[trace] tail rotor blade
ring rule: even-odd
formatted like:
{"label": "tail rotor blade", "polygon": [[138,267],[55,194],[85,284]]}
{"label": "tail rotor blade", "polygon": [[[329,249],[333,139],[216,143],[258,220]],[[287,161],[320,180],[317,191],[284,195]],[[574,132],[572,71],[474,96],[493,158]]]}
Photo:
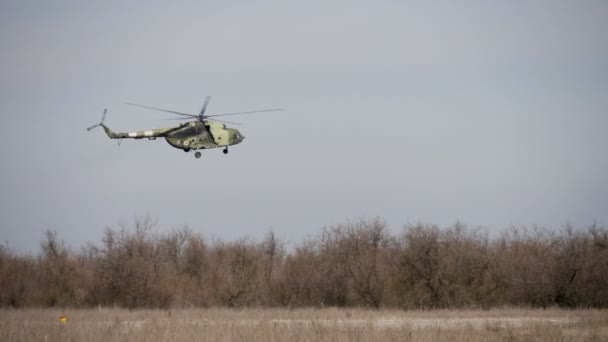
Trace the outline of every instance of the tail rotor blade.
{"label": "tail rotor blade", "polygon": [[89,131],[97,127],[101,126],[101,124],[98,124],[91,126],[87,128],[87,131]]}

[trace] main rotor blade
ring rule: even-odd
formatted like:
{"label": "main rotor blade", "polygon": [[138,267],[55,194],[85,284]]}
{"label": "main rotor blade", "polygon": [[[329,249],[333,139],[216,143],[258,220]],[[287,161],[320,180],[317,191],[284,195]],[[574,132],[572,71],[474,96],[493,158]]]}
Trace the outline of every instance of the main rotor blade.
{"label": "main rotor blade", "polygon": [[203,117],[207,107],[210,101],[210,96],[206,96],[204,104],[200,112],[199,116],[202,117]]}
{"label": "main rotor blade", "polygon": [[[228,124],[237,125],[243,125],[240,123],[232,122],[223,120],[215,119],[209,119],[209,121],[215,121],[224,123]],[[167,118],[169,119],[164,119],[167,120],[190,120],[187,118]],[[207,120],[206,117],[207,119],[206,115],[203,120]]]}
{"label": "main rotor blade", "polygon": [[170,110],[163,109],[155,107],[148,106],[144,105],[126,102],[125,104],[132,106],[140,107],[154,110],[159,111],[175,114],[194,118],[198,118],[198,116],[196,115],[178,112]]}
{"label": "main rotor blade", "polygon": [[285,110],[281,108],[277,108],[275,109],[268,109],[251,111],[243,112],[223,113],[220,114],[210,115],[205,116],[206,118],[211,117],[225,116],[232,115],[237,115],[248,114],[265,112],[280,111]]}
{"label": "main rotor blade", "polygon": [[208,121],[214,121],[228,124],[237,125],[241,125],[243,124],[239,123],[228,121],[216,119],[213,119]]}

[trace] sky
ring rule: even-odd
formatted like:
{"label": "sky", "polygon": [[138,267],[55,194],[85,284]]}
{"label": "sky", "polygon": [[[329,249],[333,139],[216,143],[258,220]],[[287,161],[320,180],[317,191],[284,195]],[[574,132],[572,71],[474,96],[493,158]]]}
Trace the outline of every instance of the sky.
{"label": "sky", "polygon": [[[99,241],[105,228],[131,222],[147,214],[159,221],[155,231],[163,232],[185,226],[212,239],[262,238],[270,229],[289,244],[296,244],[328,226],[362,218],[382,217],[394,233],[410,222],[449,225],[458,222],[495,231],[521,225],[559,229],[568,223],[580,226],[608,223],[608,1],[266,1],[58,1],[0,0],[0,157],[0,241],[19,252],[36,253],[45,230],[54,230],[72,248]],[[107,125],[118,132],[173,126],[165,114],[128,106],[123,102],[134,102],[197,114],[206,96],[212,96],[208,114],[280,107],[287,110],[232,118],[247,139],[224,156],[220,149],[205,151],[201,160],[169,146],[164,140],[111,142],[100,129],[87,133],[86,127],[99,122],[104,107],[108,109]]]}

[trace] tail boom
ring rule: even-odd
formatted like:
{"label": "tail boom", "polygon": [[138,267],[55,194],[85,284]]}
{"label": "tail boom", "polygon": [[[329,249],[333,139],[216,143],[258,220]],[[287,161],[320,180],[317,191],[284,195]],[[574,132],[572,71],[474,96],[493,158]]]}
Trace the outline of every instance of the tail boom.
{"label": "tail boom", "polygon": [[102,127],[107,135],[110,139],[140,139],[147,138],[153,140],[157,137],[163,137],[167,134],[174,130],[176,128],[164,129],[156,129],[152,130],[131,132],[123,133],[117,133],[113,131],[104,123],[107,113],[107,109],[104,110],[100,123],[91,126],[87,128],[87,132],[91,130],[98,127]]}

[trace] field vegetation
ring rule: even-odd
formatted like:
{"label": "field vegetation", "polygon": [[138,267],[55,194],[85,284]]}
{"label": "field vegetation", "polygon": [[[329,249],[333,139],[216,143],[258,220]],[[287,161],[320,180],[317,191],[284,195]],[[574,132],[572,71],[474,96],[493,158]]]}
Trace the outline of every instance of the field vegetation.
{"label": "field vegetation", "polygon": [[133,309],[218,308],[354,308],[415,310],[448,309],[482,309],[512,307],[541,308],[607,308],[608,301],[608,230],[599,224],[580,229],[567,226],[559,230],[515,227],[491,236],[487,230],[457,224],[443,228],[434,225],[410,224],[397,234],[391,233],[382,219],[360,220],[323,228],[318,234],[298,243],[290,243],[289,248],[271,231],[261,242],[245,238],[235,241],[210,240],[186,228],[160,233],[155,231],[155,222],[147,216],[135,220],[132,227],[107,228],[101,241],[73,249],[67,248],[55,232],[49,231],[43,236],[40,255],[20,255],[4,245],[0,247],[0,308],[87,308],[110,307]]}
{"label": "field vegetation", "polygon": [[[237,309],[221,308],[199,309],[138,309],[134,310],[101,308],[95,309],[0,309],[0,341],[7,341],[185,341],[415,341],[422,342],[431,341],[468,342],[483,341],[605,341],[608,337],[608,313],[604,310],[520,309],[407,311],[386,309],[381,310],[352,308],[304,309],[273,309],[251,308]],[[67,323],[58,323],[59,315],[67,315]]]}

